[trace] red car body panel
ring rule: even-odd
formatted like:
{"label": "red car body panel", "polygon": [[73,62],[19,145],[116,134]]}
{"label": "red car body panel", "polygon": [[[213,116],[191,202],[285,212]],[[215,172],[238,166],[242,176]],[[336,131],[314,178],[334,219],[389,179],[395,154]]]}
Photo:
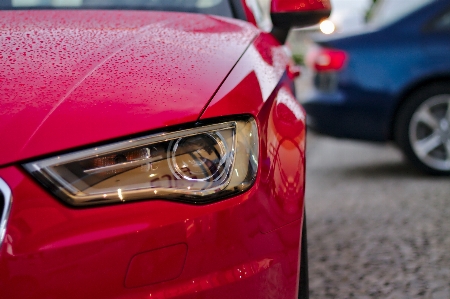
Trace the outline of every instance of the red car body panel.
{"label": "red car body panel", "polygon": [[[65,66],[66,70],[84,68],[62,80],[60,88],[51,85],[41,92],[37,87],[43,84],[37,73],[25,80],[19,71],[12,77],[5,73],[0,100],[4,104],[4,96],[10,96],[11,88],[24,100],[29,93],[41,101],[19,104],[20,109],[13,109],[16,100],[12,98],[5,103],[2,118],[9,117],[0,127],[0,135],[4,141],[14,139],[8,149],[0,148],[1,163],[10,163],[0,168],[0,176],[12,190],[13,202],[4,241],[0,253],[0,299],[31,298],[35,299],[72,298],[168,298],[199,299],[259,298],[264,299],[297,298],[299,275],[299,253],[304,205],[305,137],[305,113],[293,96],[292,82],[286,72],[291,62],[281,45],[270,35],[242,22],[213,17],[178,14],[123,13],[141,29],[148,15],[158,19],[153,28],[145,28],[130,38],[133,45],[144,43],[144,36],[154,40],[144,48],[115,45],[120,50],[96,68],[76,64]],[[154,200],[91,208],[75,209],[62,204],[29,176],[15,161],[32,158],[148,131],[199,120],[214,119],[233,115],[251,115],[257,120],[260,140],[259,170],[256,181],[252,188],[243,194],[208,205],[192,205],[160,200]],[[132,34],[105,29],[116,24],[119,13],[101,13],[106,34]],[[48,12],[47,22],[59,24],[72,15],[66,12]],[[136,53],[157,51],[156,67],[145,64]],[[23,12],[10,14],[10,22],[22,18],[23,27],[28,13],[31,19],[40,18],[36,13]],[[103,46],[91,45],[95,53],[110,53],[111,47],[106,41]],[[126,83],[134,80],[147,88],[130,90]],[[81,14],[77,17],[88,23],[100,24]],[[85,79],[64,98],[80,77]],[[156,34],[168,35],[168,39],[155,39]],[[12,132],[23,121],[24,127]],[[67,57],[57,60],[66,63]]]}
{"label": "red car body panel", "polygon": [[289,0],[279,0],[271,2],[271,12],[275,12],[278,13],[282,12],[303,11],[308,11],[315,10],[313,11],[327,10],[331,10],[331,5],[330,0],[299,0],[295,1]]}
{"label": "red car body panel", "polygon": [[260,194],[258,204],[259,208],[260,228],[261,232],[268,232],[300,218],[303,212],[303,205],[305,161],[305,112],[298,103],[289,85],[290,80],[287,76],[283,77],[292,62],[285,53],[284,47],[279,44],[272,35],[263,33],[254,41],[215,96],[202,116],[204,118],[222,116],[233,114],[247,114],[258,115],[261,126],[263,144],[261,153],[262,177],[263,183],[259,189]]}
{"label": "red car body panel", "polygon": [[256,26],[257,26],[257,24],[254,13],[253,12],[248,5],[247,6],[246,0],[241,0],[242,7],[244,8],[244,12],[246,16],[247,22],[248,22]]}
{"label": "red car body panel", "polygon": [[28,12],[4,11],[0,13],[1,47],[0,62],[3,67],[0,71],[0,119],[0,137],[8,141],[9,147],[0,147],[0,165],[102,141],[178,124],[195,121],[218,87],[257,34],[256,28],[240,21],[204,15],[193,15],[183,13],[91,11],[36,11]]}
{"label": "red car body panel", "polygon": [[[162,201],[144,201],[127,204],[84,209],[73,209],[63,205],[52,197],[19,169],[12,166],[0,170],[0,175],[12,189],[14,198],[5,241],[1,249],[0,270],[0,298],[46,298],[150,298],[187,298],[250,298],[295,298],[298,278],[298,250],[300,234],[300,220],[277,230],[264,235],[260,230],[259,197],[257,193],[261,180],[246,194],[210,205],[198,206]],[[140,285],[127,281],[130,264],[136,255],[174,246],[182,243],[188,249],[180,254],[182,258],[181,271],[167,281],[148,281],[148,285]],[[179,265],[164,264],[157,268],[147,265],[134,274],[146,277],[179,270]],[[171,260],[181,257],[171,255]],[[261,292],[255,297],[255,291]]]}

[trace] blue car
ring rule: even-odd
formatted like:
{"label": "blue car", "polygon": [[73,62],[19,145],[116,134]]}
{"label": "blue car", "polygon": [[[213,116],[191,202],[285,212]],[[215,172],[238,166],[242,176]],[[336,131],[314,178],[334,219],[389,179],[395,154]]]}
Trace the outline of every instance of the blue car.
{"label": "blue car", "polygon": [[395,141],[412,163],[422,170],[431,174],[450,175],[450,0],[414,0],[408,1],[386,0],[378,3],[371,20],[360,31],[349,34],[340,33],[327,36],[315,36],[313,45],[307,56],[307,64],[311,70],[310,87],[299,91],[298,96],[308,114],[308,125],[314,130],[327,135],[344,138],[372,141]]}

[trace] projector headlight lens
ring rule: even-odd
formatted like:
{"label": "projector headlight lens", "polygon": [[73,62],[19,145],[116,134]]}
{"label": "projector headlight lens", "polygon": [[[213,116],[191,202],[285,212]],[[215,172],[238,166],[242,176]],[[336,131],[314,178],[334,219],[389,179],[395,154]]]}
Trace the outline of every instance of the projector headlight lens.
{"label": "projector headlight lens", "polygon": [[152,135],[76,152],[25,164],[26,169],[57,196],[69,204],[76,206],[111,203],[154,198],[182,201],[194,203],[206,203],[242,192],[250,188],[256,177],[259,153],[258,134],[256,123],[253,117],[245,120],[229,121],[190,129]]}

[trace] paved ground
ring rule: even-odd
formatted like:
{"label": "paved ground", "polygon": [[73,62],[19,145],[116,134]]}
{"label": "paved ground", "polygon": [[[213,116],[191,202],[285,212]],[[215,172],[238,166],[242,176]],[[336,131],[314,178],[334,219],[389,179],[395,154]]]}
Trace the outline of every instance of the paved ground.
{"label": "paved ground", "polygon": [[332,139],[311,134],[308,140],[306,202],[309,245],[309,258],[311,299],[342,298],[399,298],[450,299],[450,178],[439,178],[426,176],[416,171],[404,161],[401,154],[391,146],[352,142]]}

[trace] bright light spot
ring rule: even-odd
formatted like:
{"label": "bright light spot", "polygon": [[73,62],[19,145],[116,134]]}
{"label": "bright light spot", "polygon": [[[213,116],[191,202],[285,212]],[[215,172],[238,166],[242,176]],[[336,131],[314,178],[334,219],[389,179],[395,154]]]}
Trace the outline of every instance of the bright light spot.
{"label": "bright light spot", "polygon": [[329,20],[325,20],[320,23],[320,30],[325,34],[330,34],[334,32],[335,30],[335,26],[333,22]]}
{"label": "bright light spot", "polygon": [[120,189],[116,190],[118,191],[118,197],[121,199],[119,200],[123,200],[122,190]]}
{"label": "bright light spot", "polygon": [[157,175],[155,174],[150,174],[149,177],[152,178],[153,177]]}
{"label": "bright light spot", "polygon": [[157,194],[157,190],[154,190],[154,194]]}

